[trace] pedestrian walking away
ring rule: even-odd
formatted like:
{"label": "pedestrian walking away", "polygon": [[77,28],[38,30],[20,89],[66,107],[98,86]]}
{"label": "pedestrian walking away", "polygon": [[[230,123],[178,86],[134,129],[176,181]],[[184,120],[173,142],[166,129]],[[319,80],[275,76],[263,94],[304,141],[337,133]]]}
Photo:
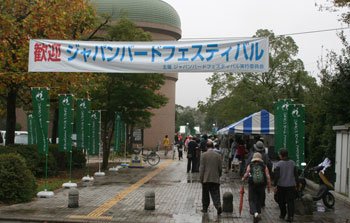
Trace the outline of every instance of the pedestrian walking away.
{"label": "pedestrian walking away", "polygon": [[222,166],[221,155],[214,151],[213,141],[208,141],[206,145],[207,152],[203,153],[201,157],[200,174],[200,181],[202,185],[202,212],[207,214],[210,201],[209,193],[211,197],[214,205],[217,210],[217,214],[220,215],[222,211],[220,196],[220,178],[222,174]]}
{"label": "pedestrian walking away", "polygon": [[294,201],[296,197],[296,185],[298,185],[298,174],[295,162],[288,158],[288,150],[285,148],[281,148],[279,152],[280,160],[276,165],[274,176],[274,192],[276,195],[277,201],[279,205],[280,210],[280,214],[279,219],[285,219],[286,215],[288,214],[287,218],[287,222],[292,222],[294,217]]}
{"label": "pedestrian walking away", "polygon": [[180,160],[184,159],[182,157],[183,150],[182,143],[181,143],[177,145],[177,149],[179,154],[179,160]]}
{"label": "pedestrian walking away", "polygon": [[[254,152],[258,152],[262,155],[262,159],[264,163],[267,167],[269,171],[269,172],[271,176],[272,170],[272,161],[271,163],[269,156],[264,152],[266,151],[265,148],[264,143],[261,141],[259,140],[254,144],[253,149]],[[254,153],[251,153],[246,162],[246,167],[250,164],[253,157]],[[261,206],[264,207],[265,207],[265,204],[266,194],[264,189],[263,193],[263,197]]]}
{"label": "pedestrian walking away", "polygon": [[188,143],[187,154],[188,163],[187,164],[187,172],[188,174],[191,170],[192,173],[195,172],[196,168],[196,156],[195,158],[196,152],[196,148],[198,148],[198,145],[195,140],[196,140],[196,137],[192,138],[192,136],[190,136],[190,142]]}
{"label": "pedestrian walking away", "polygon": [[245,173],[242,179],[243,183],[248,177],[248,197],[250,209],[250,214],[253,215],[253,222],[257,222],[261,220],[261,211],[262,201],[264,197],[263,194],[265,190],[266,184],[268,189],[269,194],[271,186],[271,181],[268,168],[267,168],[262,159],[262,155],[258,152],[254,153],[254,154],[250,164],[249,164]]}

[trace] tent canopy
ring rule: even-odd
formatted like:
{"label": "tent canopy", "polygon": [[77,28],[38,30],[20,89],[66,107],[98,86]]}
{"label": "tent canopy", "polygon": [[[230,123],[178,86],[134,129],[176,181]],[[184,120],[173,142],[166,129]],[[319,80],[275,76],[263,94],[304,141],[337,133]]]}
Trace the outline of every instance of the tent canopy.
{"label": "tent canopy", "polygon": [[240,134],[260,134],[265,135],[274,134],[274,115],[271,114],[265,110],[261,110],[261,111],[255,113],[249,116],[244,118],[241,120],[223,128],[217,131],[219,132],[216,133],[221,134],[237,133]]}

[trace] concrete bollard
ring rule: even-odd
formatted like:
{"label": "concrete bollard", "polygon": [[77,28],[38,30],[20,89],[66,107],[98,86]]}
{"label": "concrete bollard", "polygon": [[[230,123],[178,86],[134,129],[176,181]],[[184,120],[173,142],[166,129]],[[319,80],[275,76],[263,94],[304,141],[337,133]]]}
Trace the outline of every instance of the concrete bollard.
{"label": "concrete bollard", "polygon": [[306,215],[312,215],[313,213],[313,199],[311,195],[310,194],[306,194],[301,198],[299,198],[295,200],[295,214],[303,216]]}
{"label": "concrete bollard", "polygon": [[75,208],[79,207],[79,191],[75,189],[71,189],[70,191],[69,189],[68,198],[68,207],[71,208]]}
{"label": "concrete bollard", "polygon": [[233,196],[231,192],[225,192],[223,196],[223,212],[228,212],[232,213],[233,211]]}
{"label": "concrete bollard", "polygon": [[145,210],[155,210],[155,192],[153,191],[147,191],[145,194]]}
{"label": "concrete bollard", "polygon": [[305,215],[312,215],[313,213],[313,197],[309,194],[305,194],[302,198],[305,210]]}

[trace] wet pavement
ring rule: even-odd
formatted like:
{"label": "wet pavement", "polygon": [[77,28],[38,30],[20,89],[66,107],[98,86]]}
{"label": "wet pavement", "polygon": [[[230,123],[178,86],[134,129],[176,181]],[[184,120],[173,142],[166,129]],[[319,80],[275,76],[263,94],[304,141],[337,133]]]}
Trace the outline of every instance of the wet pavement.
{"label": "wet pavement", "polygon": [[[242,185],[236,173],[227,173],[222,177],[221,196],[226,192],[231,192],[233,196],[233,213],[224,213],[218,217],[215,209],[211,203],[207,214],[201,214],[201,185],[198,181],[198,174],[186,174],[187,159],[182,161],[166,159],[162,159],[156,167],[152,167],[146,164],[144,168],[124,168],[115,173],[106,171],[106,177],[96,177],[92,183],[80,183],[77,188],[79,192],[79,208],[68,208],[68,195],[69,189],[56,190],[54,198],[40,198],[28,203],[0,207],[0,222],[18,222],[22,221],[31,222],[149,222],[170,223],[223,222],[253,222],[249,212],[247,186],[245,190],[242,214],[239,215],[240,190]],[[317,212],[317,207],[324,207],[322,203],[316,204],[313,216],[295,216],[294,222],[350,222],[350,205],[337,199],[334,209],[324,208],[324,212],[320,212],[321,208]],[[286,222],[279,219],[279,209],[273,198],[273,194],[267,194],[266,205],[262,212],[262,222]],[[145,192],[153,190],[155,194],[155,211],[144,211],[145,199]]]}

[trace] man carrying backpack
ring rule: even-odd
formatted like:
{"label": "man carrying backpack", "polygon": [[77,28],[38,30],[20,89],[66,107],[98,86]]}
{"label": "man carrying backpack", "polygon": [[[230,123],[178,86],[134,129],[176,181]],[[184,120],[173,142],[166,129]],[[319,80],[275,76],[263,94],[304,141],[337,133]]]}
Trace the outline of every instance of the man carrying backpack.
{"label": "man carrying backpack", "polygon": [[261,208],[264,191],[267,183],[268,190],[268,194],[270,192],[271,184],[270,176],[269,171],[267,167],[262,160],[262,156],[259,152],[255,152],[253,156],[251,162],[247,167],[247,169],[242,179],[243,183],[248,177],[248,197],[250,209],[250,214],[253,215],[254,222],[258,222],[261,218],[260,213],[261,215]]}

